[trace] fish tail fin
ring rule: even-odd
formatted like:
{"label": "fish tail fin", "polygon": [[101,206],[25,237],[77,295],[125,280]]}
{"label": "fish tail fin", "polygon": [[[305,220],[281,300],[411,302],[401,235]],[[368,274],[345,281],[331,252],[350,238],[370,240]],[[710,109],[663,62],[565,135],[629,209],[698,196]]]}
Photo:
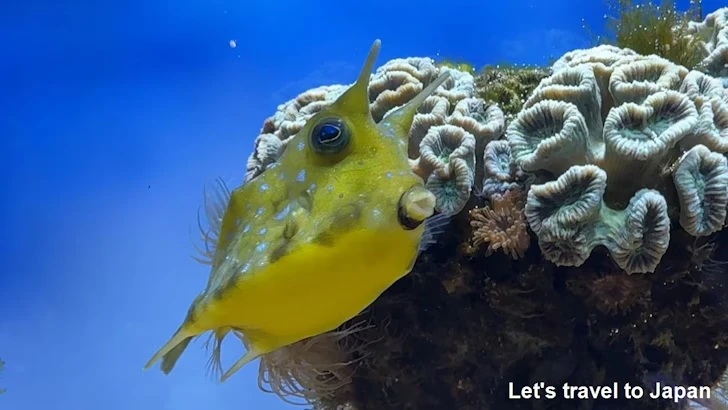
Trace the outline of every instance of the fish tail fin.
{"label": "fish tail fin", "polygon": [[160,368],[164,374],[168,374],[172,371],[178,360],[184,352],[194,337],[188,337],[171,349],[169,352],[162,356],[162,360]]}
{"label": "fish tail fin", "polygon": [[244,366],[259,357],[263,354],[254,349],[251,348],[229,369],[222,375],[221,380],[223,382],[225,381],[238,371]]}
{"label": "fish tail fin", "polygon": [[158,350],[146,364],[143,369],[147,370],[153,366],[157,361],[162,360],[161,370],[167,375],[172,369],[181,355],[194,337],[196,335],[190,335],[182,326],[163,347]]}

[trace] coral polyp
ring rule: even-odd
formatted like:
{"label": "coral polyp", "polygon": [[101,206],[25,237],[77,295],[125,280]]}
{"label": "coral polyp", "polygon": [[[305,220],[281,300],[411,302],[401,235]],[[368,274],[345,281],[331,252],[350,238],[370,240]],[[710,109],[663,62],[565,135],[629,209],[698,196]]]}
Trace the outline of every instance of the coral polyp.
{"label": "coral polyp", "polygon": [[487,256],[499,250],[508,255],[513,259],[523,257],[530,244],[530,238],[524,213],[525,199],[523,194],[518,190],[513,190],[501,195],[492,198],[492,208],[488,206],[470,211],[472,219],[470,223],[473,228],[473,244],[476,248],[482,245],[487,244]]}

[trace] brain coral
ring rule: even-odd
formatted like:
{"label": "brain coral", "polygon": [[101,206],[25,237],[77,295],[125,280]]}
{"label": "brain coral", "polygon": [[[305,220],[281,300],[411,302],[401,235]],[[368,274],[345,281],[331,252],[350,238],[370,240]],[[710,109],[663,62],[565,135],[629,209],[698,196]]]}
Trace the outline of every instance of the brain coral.
{"label": "brain coral", "polygon": [[722,229],[726,216],[728,168],[723,154],[728,153],[728,97],[715,79],[703,73],[692,71],[656,56],[641,56],[630,50],[609,46],[569,52],[553,64],[553,74],[538,85],[506,132],[513,162],[524,171],[537,177],[536,183],[531,186],[525,210],[529,224],[538,237],[544,257],[558,265],[579,266],[584,263],[595,246],[601,245],[608,249],[618,266],[629,273],[653,272],[667,248],[670,236],[670,209],[679,209],[679,224],[692,236],[705,236]]}
{"label": "brain coral", "polygon": [[[411,57],[390,60],[377,69],[372,76],[369,87],[370,108],[375,121],[379,122],[391,111],[405,104],[445,70],[450,71],[450,78],[431,96],[420,107],[410,130],[409,151],[412,167],[426,182],[428,187],[436,193],[438,200],[437,210],[441,212],[458,213],[469,199],[474,180],[482,179],[482,161],[486,143],[502,136],[505,130],[505,117],[497,105],[487,103],[475,95],[475,80],[472,74],[449,67],[438,67],[432,59]],[[277,112],[265,121],[259,136],[255,139],[255,149],[248,159],[246,182],[254,178],[277,160],[285,149],[289,140],[302,128],[306,121],[329,105],[350,86],[344,85],[329,85],[308,90],[291,100],[278,106]]]}
{"label": "brain coral", "polygon": [[705,19],[701,22],[690,22],[688,31],[698,38],[703,50],[705,57],[701,63],[702,69],[710,75],[720,78],[724,87],[728,88],[728,6],[717,10],[707,15]]}

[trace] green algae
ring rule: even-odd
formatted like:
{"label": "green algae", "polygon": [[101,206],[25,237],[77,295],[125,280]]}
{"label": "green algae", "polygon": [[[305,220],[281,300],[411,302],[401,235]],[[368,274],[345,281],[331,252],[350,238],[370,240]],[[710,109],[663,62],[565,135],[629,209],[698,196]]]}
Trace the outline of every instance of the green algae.
{"label": "green algae", "polygon": [[455,69],[472,74],[475,74],[477,70],[474,65],[468,62],[459,60],[451,59],[444,59],[435,64],[439,67],[446,67]]}
{"label": "green algae", "polygon": [[478,96],[488,102],[497,104],[503,111],[507,120],[512,119],[522,108],[525,101],[542,79],[547,77],[550,73],[547,69],[536,67],[524,67],[497,65],[484,67],[476,78],[476,92]]}
{"label": "green algae", "polygon": [[600,42],[631,49],[642,55],[657,55],[684,66],[690,69],[697,67],[704,57],[695,37],[688,34],[688,22],[700,20],[702,15],[702,0],[691,1],[691,6],[684,12],[678,11],[673,0],[664,0],[658,5],[651,2],[643,3],[637,3],[633,0],[609,0],[608,4],[612,14],[607,16],[606,28],[607,34]]}

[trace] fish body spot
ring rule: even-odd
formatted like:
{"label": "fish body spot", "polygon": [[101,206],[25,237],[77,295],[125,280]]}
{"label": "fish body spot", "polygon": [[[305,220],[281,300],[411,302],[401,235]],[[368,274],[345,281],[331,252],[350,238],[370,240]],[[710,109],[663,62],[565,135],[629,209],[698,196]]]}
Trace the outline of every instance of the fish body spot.
{"label": "fish body spot", "polygon": [[263,227],[264,228],[261,228],[258,232],[259,235],[265,235],[267,232],[267,228]]}
{"label": "fish body spot", "polygon": [[251,225],[250,224],[246,224],[244,228],[243,229],[243,233],[246,233],[250,231],[251,227]]}
{"label": "fish body spot", "polygon": [[385,174],[386,178],[390,179],[393,178],[394,174],[392,172],[388,172]]}
{"label": "fish body spot", "polygon": [[242,273],[247,273],[251,270],[251,266],[250,262],[248,262],[242,267],[241,272]]}
{"label": "fish body spot", "polygon": [[306,171],[307,170],[303,169],[299,171],[296,177],[296,181],[299,182],[304,182],[306,178]]}
{"label": "fish body spot", "polygon": [[268,247],[268,243],[264,242],[263,243],[259,243],[256,247],[256,251],[259,252],[265,252],[265,251]]}
{"label": "fish body spot", "polygon": [[265,208],[263,207],[259,207],[256,212],[256,216],[260,216],[264,214],[265,210]]}
{"label": "fish body spot", "polygon": [[277,214],[276,214],[274,218],[279,221],[283,220],[285,218],[289,215],[290,211],[290,205],[286,205],[283,210],[282,210]]}
{"label": "fish body spot", "polygon": [[265,192],[269,190],[270,188],[269,184],[265,183],[263,183],[262,185],[261,183],[260,190],[263,192]]}
{"label": "fish body spot", "polygon": [[326,186],[326,191],[328,192],[332,192],[334,190],[334,186],[329,184],[329,185]]}
{"label": "fish body spot", "polygon": [[318,186],[314,183],[312,183],[308,188],[308,190],[310,193],[315,192],[315,191],[317,187]]}
{"label": "fish body spot", "polygon": [[301,141],[301,142],[298,143],[297,146],[298,151],[303,151],[305,148],[305,143]]}
{"label": "fish body spot", "polygon": [[285,172],[281,172],[278,174],[279,178],[279,179],[284,180],[286,179],[286,175]]}

